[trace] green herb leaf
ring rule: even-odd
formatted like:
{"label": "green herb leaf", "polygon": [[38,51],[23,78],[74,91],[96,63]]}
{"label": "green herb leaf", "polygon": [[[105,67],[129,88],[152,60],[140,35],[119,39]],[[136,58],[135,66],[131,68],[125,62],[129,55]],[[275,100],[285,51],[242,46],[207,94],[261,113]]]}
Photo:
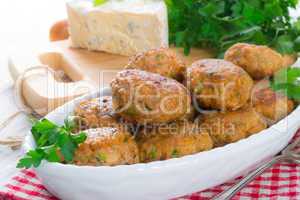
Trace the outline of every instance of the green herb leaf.
{"label": "green herb leaf", "polygon": [[38,148],[39,149],[29,151],[25,156],[24,158],[20,159],[19,163],[17,164],[17,168],[26,168],[35,167],[39,166],[44,156],[44,154],[43,150]]}
{"label": "green herb leaf", "polygon": [[152,147],[151,151],[149,153],[150,159],[156,159],[157,157],[157,152],[156,147]]}
{"label": "green herb leaf", "polygon": [[58,154],[58,149],[56,145],[49,145],[51,146],[42,147],[42,148],[44,151],[46,155],[45,158],[46,156],[46,160],[48,160],[50,162],[60,162],[61,160]]}
{"label": "green herb leaf", "polygon": [[54,123],[44,118],[43,120],[36,122],[32,128],[31,131],[37,145],[37,148],[28,152],[22,159],[20,159],[17,165],[17,168],[23,168],[38,167],[42,160],[46,160],[50,162],[65,162],[69,163],[73,161],[73,157],[76,149],[80,143],[82,143],[86,140],[87,136],[83,131],[78,134],[74,134],[71,132],[75,125],[68,119],[65,120],[65,124],[62,126],[57,125]]}
{"label": "green herb leaf", "polygon": [[74,116],[68,116],[64,121],[64,128],[69,131],[71,131],[75,130],[75,129],[77,125],[75,121],[76,117]]}
{"label": "green herb leaf", "polygon": [[290,36],[286,35],[281,35],[283,36],[278,37],[276,44],[276,49],[281,52],[285,54],[292,54],[294,51],[294,45],[293,40]]}
{"label": "green herb leaf", "polygon": [[77,145],[84,142],[87,138],[86,134],[83,132],[79,132],[81,133],[71,135],[72,139]]}
{"label": "green herb leaf", "polygon": [[172,158],[177,158],[179,155],[179,151],[176,149],[174,149],[171,154]]}
{"label": "green herb leaf", "polygon": [[202,82],[199,82],[196,87],[195,86],[194,92],[196,95],[200,94],[203,88],[203,86]]}
{"label": "green herb leaf", "polygon": [[103,4],[107,2],[109,0],[94,0],[93,4],[94,2],[94,6],[98,6]]}
{"label": "green herb leaf", "polygon": [[138,111],[137,110],[136,106],[132,104],[133,105],[131,105],[126,109],[125,113],[130,116],[132,116],[136,115]]}
{"label": "green herb leaf", "polygon": [[284,93],[290,98],[295,100],[298,101],[300,100],[300,68],[294,68],[296,67],[292,68],[289,68],[281,70],[275,74],[271,83],[271,88],[275,91],[280,91]]}
{"label": "green herb leaf", "polygon": [[100,162],[106,162],[107,158],[106,154],[100,152],[98,155],[98,157],[97,157]]}
{"label": "green herb leaf", "polygon": [[76,145],[73,141],[71,135],[63,132],[61,132],[58,137],[57,143],[60,148],[62,154],[65,160],[68,162],[72,161],[74,152],[75,152]]}
{"label": "green herb leaf", "polygon": [[295,39],[294,43],[294,47],[296,51],[300,51],[300,36],[299,36]]}
{"label": "green herb leaf", "polygon": [[[46,119],[44,119],[40,121],[36,123],[35,123],[31,130],[31,131],[33,135],[35,140],[38,141],[43,134],[47,134],[51,132],[58,127],[53,123]],[[42,143],[44,142],[42,137],[40,143],[39,141],[38,143],[39,146],[39,143],[43,144]]]}
{"label": "green herb leaf", "polygon": [[187,55],[192,47],[210,48],[215,49],[217,55],[221,55],[232,45],[238,42],[243,42],[264,45],[268,45],[277,50],[281,53],[286,54],[294,53],[300,50],[299,45],[292,44],[300,34],[300,20],[292,21],[289,15],[289,9],[296,6],[299,0],[274,0],[270,1],[252,0],[203,0],[199,1],[185,0],[165,0],[168,7],[169,31],[169,37],[170,43],[183,48]]}

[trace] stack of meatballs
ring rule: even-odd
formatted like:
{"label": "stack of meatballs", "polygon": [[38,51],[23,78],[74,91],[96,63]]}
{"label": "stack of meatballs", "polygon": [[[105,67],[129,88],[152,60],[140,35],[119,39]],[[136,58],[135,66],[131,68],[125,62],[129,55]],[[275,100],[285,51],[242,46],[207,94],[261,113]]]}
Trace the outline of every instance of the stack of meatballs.
{"label": "stack of meatballs", "polygon": [[275,92],[270,87],[268,79],[277,71],[291,64],[294,61],[265,46],[239,43],[228,49],[223,60],[219,59],[205,59],[194,62],[191,66],[186,66],[182,60],[171,49],[161,48],[138,54],[133,57],[123,71],[120,71],[110,84],[112,95],[86,100],[76,106],[74,113],[77,117],[77,124],[80,130],[84,130],[89,138],[79,146],[75,153],[74,163],[78,165],[111,166],[170,159],[208,150],[234,142],[259,132],[288,115],[294,109],[294,102],[288,99],[284,94]]}

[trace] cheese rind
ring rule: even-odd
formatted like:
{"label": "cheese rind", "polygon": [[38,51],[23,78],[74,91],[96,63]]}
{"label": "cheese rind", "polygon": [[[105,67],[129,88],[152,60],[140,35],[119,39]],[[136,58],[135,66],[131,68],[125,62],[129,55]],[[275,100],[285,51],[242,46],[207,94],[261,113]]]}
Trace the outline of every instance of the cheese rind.
{"label": "cheese rind", "polygon": [[67,3],[67,7],[69,23],[69,30],[73,47],[86,48],[90,50],[94,50],[129,56],[152,49],[163,47],[168,47],[168,28],[167,9],[164,1],[156,0],[126,0],[120,1],[112,0],[100,6],[94,7],[91,1],[81,0],[76,0]]}

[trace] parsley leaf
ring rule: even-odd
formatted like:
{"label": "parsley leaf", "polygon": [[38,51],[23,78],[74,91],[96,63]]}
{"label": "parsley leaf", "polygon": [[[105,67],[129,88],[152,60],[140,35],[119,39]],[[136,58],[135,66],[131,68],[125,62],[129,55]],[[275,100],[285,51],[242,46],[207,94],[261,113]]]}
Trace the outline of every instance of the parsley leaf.
{"label": "parsley leaf", "polygon": [[68,116],[64,121],[64,128],[69,131],[71,131],[75,129],[76,127],[76,121],[75,123],[76,117],[74,116]]}
{"label": "parsley leaf", "polygon": [[81,133],[71,135],[72,139],[77,145],[84,142],[85,141],[87,137],[85,133],[83,132],[79,132]]}
{"label": "parsley leaf", "polygon": [[294,43],[293,39],[289,36],[287,35],[283,35],[279,37],[278,38],[276,44],[276,49],[285,54],[292,54],[294,51]]}
{"label": "parsley leaf", "polygon": [[60,156],[59,155],[58,150],[56,145],[51,145],[49,146],[43,148],[43,149],[46,154],[45,153],[46,157],[46,161],[47,160],[50,162],[60,162],[61,160]]}
{"label": "parsley leaf", "polygon": [[74,142],[73,142],[72,138],[69,134],[65,132],[61,132],[58,137],[57,140],[57,144],[60,148],[62,154],[66,161],[68,162],[72,161],[74,152],[75,152],[76,147],[76,143]]}
{"label": "parsley leaf", "polygon": [[280,91],[285,93],[288,97],[297,101],[300,101],[300,68],[294,68],[289,68],[281,70],[275,74],[271,82],[271,88],[275,91]]}
{"label": "parsley leaf", "polygon": [[222,55],[232,45],[239,42],[252,43],[262,45],[268,45],[283,54],[291,54],[299,51],[300,48],[298,36],[300,35],[300,20],[292,21],[288,9],[296,7],[298,0],[272,0],[268,1],[254,0],[203,0],[199,1],[187,0],[165,0],[168,8],[169,30],[169,43],[179,47],[183,47],[186,54],[189,54],[191,47],[211,48],[215,50],[217,55]]}
{"label": "parsley leaf", "polygon": [[64,125],[60,126],[46,119],[42,119],[41,121],[37,121],[33,126],[31,130],[35,141],[37,145],[37,148],[26,153],[26,155],[18,161],[17,168],[23,168],[38,167],[41,163],[42,160],[46,160],[50,162],[59,162],[70,163],[72,162],[75,151],[79,144],[84,142],[87,137],[85,133],[81,132],[77,134],[73,134],[72,132],[75,127],[74,123],[73,118],[67,118]]}
{"label": "parsley leaf", "polygon": [[22,167],[28,168],[32,166],[36,167],[39,166],[44,156],[44,151],[41,149],[37,148],[37,149],[29,151],[24,158],[21,159],[17,165],[17,168],[24,168]]}

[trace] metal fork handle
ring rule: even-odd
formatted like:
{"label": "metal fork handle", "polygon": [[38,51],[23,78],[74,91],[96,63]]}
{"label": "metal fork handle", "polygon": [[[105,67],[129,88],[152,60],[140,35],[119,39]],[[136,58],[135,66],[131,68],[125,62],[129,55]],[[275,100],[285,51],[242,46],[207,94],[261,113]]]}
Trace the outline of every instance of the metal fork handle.
{"label": "metal fork handle", "polygon": [[289,157],[285,155],[280,155],[276,157],[264,164],[254,171],[250,173],[241,180],[236,184],[227,190],[226,190],[223,192],[212,198],[212,200],[229,200],[242,189],[249,183],[254,180],[257,176],[261,175],[265,170],[269,168],[276,163],[285,160],[287,160]]}

